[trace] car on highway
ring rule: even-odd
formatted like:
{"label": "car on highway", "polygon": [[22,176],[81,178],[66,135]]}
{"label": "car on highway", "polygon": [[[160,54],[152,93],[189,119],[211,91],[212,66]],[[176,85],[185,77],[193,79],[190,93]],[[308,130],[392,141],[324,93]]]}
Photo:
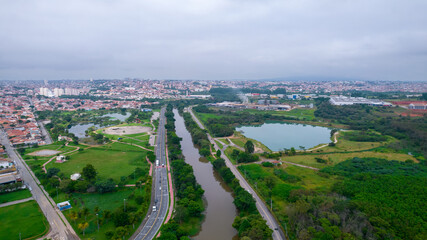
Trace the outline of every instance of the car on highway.
{"label": "car on highway", "polygon": [[157,207],[155,206],[152,207],[153,212],[157,211]]}

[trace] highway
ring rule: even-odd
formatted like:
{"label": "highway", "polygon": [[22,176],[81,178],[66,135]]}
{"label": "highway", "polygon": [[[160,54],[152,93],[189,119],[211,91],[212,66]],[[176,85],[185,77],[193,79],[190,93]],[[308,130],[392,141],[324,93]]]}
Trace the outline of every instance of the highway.
{"label": "highway", "polygon": [[[256,206],[262,217],[266,220],[269,227],[273,232],[272,236],[274,240],[286,239],[283,231],[280,225],[269,210],[269,209],[266,205],[256,193],[249,184],[246,180],[228,158],[223,150],[219,148],[213,138],[207,133],[209,141],[214,145],[215,149],[221,151],[221,157],[224,159],[227,166],[233,173],[240,183],[241,187],[248,191],[254,198],[256,202]],[[200,128],[205,129],[203,125],[199,120],[194,114],[191,107],[189,106],[188,111],[191,115]]]}
{"label": "highway", "polygon": [[[54,142],[52,140],[50,136],[50,135],[46,129],[43,123],[39,120],[37,120],[37,125],[38,124],[42,134],[43,137],[44,135],[44,139],[46,143],[46,144],[50,144]],[[33,101],[32,101],[31,97],[28,97],[28,99],[30,103],[30,105],[33,105]],[[34,110],[33,112],[34,116],[37,119],[38,117]]]}
{"label": "highway", "polygon": [[[56,206],[54,202],[48,195],[37,183],[39,183],[38,179],[34,175],[28,166],[20,156],[16,152],[12,146],[11,146],[7,136],[3,129],[0,129],[0,139],[1,143],[5,146],[7,154],[12,161],[14,161],[20,174],[22,179],[27,186],[30,190],[32,194],[34,199],[36,200],[50,225],[50,231],[45,237],[57,240],[74,240],[79,238],[65,217],[62,213]],[[25,225],[22,230],[25,231]]]}
{"label": "highway", "polygon": [[[169,205],[169,192],[168,185],[165,149],[165,108],[162,108],[161,111],[157,135],[156,150],[155,148],[156,158],[159,162],[158,167],[156,162],[154,166],[153,177],[153,182],[152,201],[146,217],[141,225],[130,239],[145,240],[154,239],[156,236],[166,217]],[[156,210],[153,210],[153,206],[156,206]]]}

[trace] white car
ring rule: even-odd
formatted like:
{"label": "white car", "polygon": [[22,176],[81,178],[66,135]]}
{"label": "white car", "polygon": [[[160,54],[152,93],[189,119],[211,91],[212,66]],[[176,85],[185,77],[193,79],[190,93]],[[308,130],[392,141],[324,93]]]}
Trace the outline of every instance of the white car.
{"label": "white car", "polygon": [[153,206],[152,208],[154,213],[157,209],[156,206]]}

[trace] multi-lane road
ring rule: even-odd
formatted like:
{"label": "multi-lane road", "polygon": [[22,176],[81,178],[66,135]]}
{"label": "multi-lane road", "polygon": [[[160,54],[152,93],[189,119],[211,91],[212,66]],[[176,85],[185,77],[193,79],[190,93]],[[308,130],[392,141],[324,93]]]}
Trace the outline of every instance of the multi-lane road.
{"label": "multi-lane road", "polygon": [[[145,240],[154,239],[163,223],[167,213],[169,205],[169,194],[166,162],[165,147],[165,108],[161,108],[161,112],[157,134],[156,147],[156,162],[154,165],[153,185],[154,191],[153,189],[154,196],[147,215],[142,224],[130,239]],[[154,205],[156,209],[152,209]]]}
{"label": "multi-lane road", "polygon": [[[220,149],[221,153],[221,157],[224,158],[226,164],[228,168],[232,171],[235,176],[239,181],[241,186],[250,193],[251,193],[254,198],[256,202],[256,206],[262,217],[267,221],[267,225],[273,230],[272,238],[276,240],[285,239],[284,233],[278,222],[271,213],[266,205],[262,200],[256,193],[246,180],[228,158],[225,154],[223,150],[219,148],[213,138],[212,138],[208,132],[208,138],[211,143],[214,144],[216,150]],[[188,110],[192,117],[199,126],[200,128],[205,129],[203,125],[199,120],[194,114],[191,107],[189,107]]]}
{"label": "multi-lane road", "polygon": [[57,240],[69,240],[80,239],[77,235],[62,213],[56,206],[54,202],[42,188],[38,184],[39,182],[24,161],[16,152],[12,146],[11,146],[7,136],[3,129],[0,129],[0,142],[5,146],[7,154],[12,161],[14,161],[24,182],[31,191],[34,199],[36,200],[47,219],[49,223],[50,227],[50,231],[47,237]]}

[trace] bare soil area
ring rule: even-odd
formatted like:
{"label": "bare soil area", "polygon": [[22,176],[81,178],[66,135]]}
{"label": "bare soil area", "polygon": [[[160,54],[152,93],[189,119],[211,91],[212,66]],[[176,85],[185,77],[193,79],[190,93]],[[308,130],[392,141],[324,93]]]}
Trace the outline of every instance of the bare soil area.
{"label": "bare soil area", "polygon": [[110,127],[103,130],[103,133],[114,135],[126,135],[142,133],[148,132],[152,129],[150,127],[142,126],[124,126],[122,127]]}
{"label": "bare soil area", "polygon": [[61,153],[61,151],[51,150],[45,149],[47,150],[43,150],[37,151],[29,154],[27,155],[36,156],[49,156],[54,155],[60,153]]}

